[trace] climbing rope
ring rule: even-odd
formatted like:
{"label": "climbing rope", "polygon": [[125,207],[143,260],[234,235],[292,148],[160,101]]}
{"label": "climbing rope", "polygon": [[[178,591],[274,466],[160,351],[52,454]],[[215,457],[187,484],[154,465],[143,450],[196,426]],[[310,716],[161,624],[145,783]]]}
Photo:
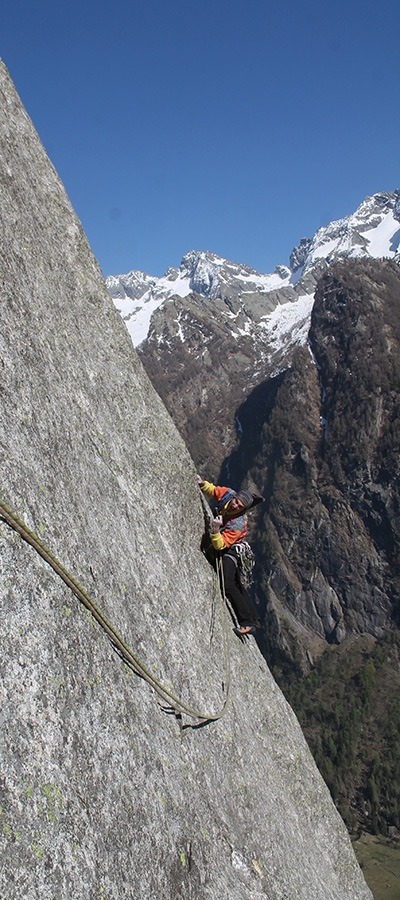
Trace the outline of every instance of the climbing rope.
{"label": "climbing rope", "polygon": [[216,713],[208,713],[197,710],[183,701],[159,681],[155,677],[129,648],[92,599],[76,580],[65,568],[37,535],[0,499],[0,517],[29,544],[34,548],[37,552],[54,570],[79,600],[90,612],[103,629],[126,664],[130,667],[151,686],[162,699],[179,716],[185,715],[202,723],[216,721],[224,715],[228,702],[230,682],[230,660],[228,644],[227,623],[224,600],[220,587],[220,582],[218,577],[218,591],[221,603],[222,622],[225,668],[225,698],[221,709]]}

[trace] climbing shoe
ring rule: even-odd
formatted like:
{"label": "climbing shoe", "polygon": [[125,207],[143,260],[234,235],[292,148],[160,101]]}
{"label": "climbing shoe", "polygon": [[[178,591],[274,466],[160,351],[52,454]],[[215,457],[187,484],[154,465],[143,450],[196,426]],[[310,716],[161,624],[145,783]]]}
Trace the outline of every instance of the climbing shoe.
{"label": "climbing shoe", "polygon": [[234,627],[233,629],[235,634],[242,637],[242,636],[253,635],[256,633],[256,627],[254,626],[244,626],[240,627]]}

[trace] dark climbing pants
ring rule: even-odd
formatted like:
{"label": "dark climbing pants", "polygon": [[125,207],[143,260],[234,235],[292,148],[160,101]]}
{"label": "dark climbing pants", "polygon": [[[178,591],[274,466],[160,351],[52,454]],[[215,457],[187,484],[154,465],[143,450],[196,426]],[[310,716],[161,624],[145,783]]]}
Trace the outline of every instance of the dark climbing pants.
{"label": "dark climbing pants", "polygon": [[248,592],[242,583],[236,559],[224,553],[222,559],[225,593],[233,608],[237,618],[240,627],[250,626],[254,625],[259,628],[260,622],[259,617],[255,606]]}

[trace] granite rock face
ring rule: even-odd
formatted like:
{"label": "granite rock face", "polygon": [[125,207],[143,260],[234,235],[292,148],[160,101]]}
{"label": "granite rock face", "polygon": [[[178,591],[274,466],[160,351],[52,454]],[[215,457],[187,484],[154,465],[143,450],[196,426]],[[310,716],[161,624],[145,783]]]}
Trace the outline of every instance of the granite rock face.
{"label": "granite rock face", "polygon": [[372,635],[376,641],[398,628],[400,617],[399,504],[400,386],[400,270],[396,260],[352,259],[333,263],[319,282],[313,307],[308,349],[299,348],[293,356],[291,368],[274,385],[270,382],[236,411],[244,429],[240,449],[229,458],[229,470],[233,485],[255,484],[266,498],[250,535],[258,560],[255,588],[261,601],[266,598],[267,635],[281,652],[309,670],[309,653],[314,660],[330,645],[341,644],[353,635]]}
{"label": "granite rock face", "polygon": [[[102,631],[50,567],[3,522],[0,539],[1,664],[0,813],[2,860],[0,894],[8,900],[155,900],[263,900],[360,900],[371,896],[353,854],[348,835],[312,759],[296,719],[273,680],[253,638],[243,645],[229,632],[230,696],[225,717],[201,728],[185,727],[163,707],[154,691],[125,666]],[[229,682],[223,651],[223,629],[214,574],[199,549],[205,523],[193,464],[178,433],[143,370],[63,188],[20,101],[4,66],[0,64],[1,173],[0,344],[0,495],[73,573],[155,676],[195,706],[214,714],[223,706]]]}
{"label": "granite rock face", "polygon": [[[184,435],[201,471],[210,472],[202,463],[211,444],[219,454],[228,449],[232,432],[226,417],[233,417],[239,437],[237,450],[227,455],[220,472],[215,464],[210,476],[219,482],[255,489],[266,497],[266,502],[251,518],[250,538],[258,555],[254,590],[266,615],[267,638],[287,660],[301,661],[301,671],[309,671],[310,657],[314,660],[330,645],[340,644],[354,634],[369,634],[379,641],[400,622],[399,513],[399,434],[400,336],[398,312],[400,301],[400,270],[396,259],[359,257],[333,261],[319,280],[313,303],[307,348],[296,347],[286,370],[259,383],[244,400],[243,377],[255,365],[249,336],[245,355],[235,347],[232,336],[221,327],[217,353],[208,337],[211,330],[204,299],[197,297],[197,320],[202,309],[203,327],[195,326],[195,317],[191,317],[190,343],[178,339],[174,354],[158,342],[159,327],[145,345],[154,347],[145,364],[152,382],[161,389],[179,431]],[[370,221],[393,200],[393,195],[378,195],[369,207]],[[176,298],[155,312],[153,319],[164,318],[176,307],[171,326],[181,301]],[[214,440],[219,428],[223,433],[223,441]]]}

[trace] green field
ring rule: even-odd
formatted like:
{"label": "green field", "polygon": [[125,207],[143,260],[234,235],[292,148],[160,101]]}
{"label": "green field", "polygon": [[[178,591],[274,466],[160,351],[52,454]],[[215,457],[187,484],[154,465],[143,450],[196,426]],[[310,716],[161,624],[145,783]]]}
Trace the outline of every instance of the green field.
{"label": "green field", "polygon": [[371,835],[363,834],[359,840],[353,842],[353,846],[357,859],[362,870],[366,881],[374,896],[374,900],[400,900],[400,838],[390,839]]}

